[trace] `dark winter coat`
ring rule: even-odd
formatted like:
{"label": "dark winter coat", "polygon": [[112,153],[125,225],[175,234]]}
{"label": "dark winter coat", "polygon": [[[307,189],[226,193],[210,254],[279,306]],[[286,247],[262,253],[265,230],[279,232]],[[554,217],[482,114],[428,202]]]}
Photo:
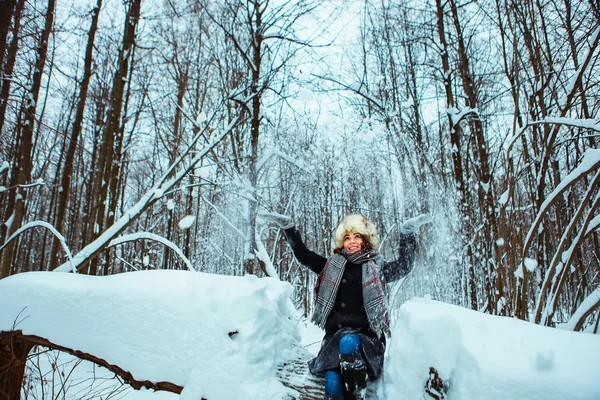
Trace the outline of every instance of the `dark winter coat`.
{"label": "dark winter coat", "polygon": [[[385,347],[385,337],[372,331],[369,325],[363,302],[362,279],[362,266],[348,262],[343,273],[333,308],[328,317],[325,326],[325,333],[318,356],[309,362],[310,372],[316,375],[321,374],[326,370],[339,368],[339,341],[346,333],[358,333],[361,340],[361,352],[367,364],[370,380],[375,380],[382,372]],[[401,235],[399,250],[399,256],[397,260],[381,265],[380,271],[381,279],[386,282],[391,282],[406,276],[412,268],[416,247],[416,235]],[[286,238],[299,262],[317,274],[321,273],[328,259],[307,249],[302,240],[298,231],[295,226],[284,230]]]}

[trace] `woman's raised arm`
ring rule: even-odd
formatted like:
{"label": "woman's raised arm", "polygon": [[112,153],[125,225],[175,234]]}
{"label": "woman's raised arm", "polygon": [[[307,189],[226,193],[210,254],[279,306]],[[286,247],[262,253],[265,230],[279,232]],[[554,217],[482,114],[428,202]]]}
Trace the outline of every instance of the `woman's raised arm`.
{"label": "woman's raised arm", "polygon": [[416,235],[411,233],[412,234],[400,234],[398,254],[398,258],[395,260],[384,264],[381,270],[382,277],[387,282],[392,282],[400,279],[409,274],[413,267],[415,258],[417,242]]}
{"label": "woman's raised arm", "polygon": [[299,232],[295,225],[290,226],[292,227],[284,227],[284,233],[287,241],[292,249],[297,260],[303,265],[307,267],[312,271],[318,274],[323,270],[328,259],[308,249],[303,242]]}

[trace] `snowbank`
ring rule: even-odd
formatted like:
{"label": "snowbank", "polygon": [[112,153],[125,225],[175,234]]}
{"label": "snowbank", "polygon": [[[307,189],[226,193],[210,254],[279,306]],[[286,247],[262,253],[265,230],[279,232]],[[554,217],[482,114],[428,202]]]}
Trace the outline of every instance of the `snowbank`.
{"label": "snowbank", "polygon": [[[276,368],[282,361],[298,357],[305,344],[313,353],[318,350],[322,332],[299,318],[290,301],[291,285],[269,278],[219,276],[187,271],[145,271],[103,277],[41,272],[19,274],[0,281],[0,330],[10,330],[20,312],[16,327],[25,333],[44,337],[58,344],[96,355],[131,372],[135,378],[156,381],[169,381],[185,387],[181,399],[283,399],[291,392],[276,379]],[[378,399],[413,400],[423,398],[423,386],[432,365],[450,385],[448,400],[560,400],[600,400],[600,336],[547,328],[514,319],[492,316],[425,299],[413,299],[395,311],[383,379],[377,383]],[[127,394],[126,399],[158,399],[150,391]]]}
{"label": "snowbank", "polygon": [[153,381],[168,381],[185,387],[181,399],[216,399],[283,398],[288,391],[275,377],[276,366],[299,342],[293,305],[289,299],[292,289],[289,284],[268,278],[219,276],[186,271],[143,271],[103,277],[41,272],[19,274],[0,281],[0,330],[10,330],[19,314],[15,329],[47,338],[52,342],[95,355],[132,372],[134,377]]}
{"label": "snowbank", "polygon": [[415,299],[403,304],[396,316],[388,349],[384,380],[379,389],[380,397],[390,399],[419,399],[431,365],[438,370],[442,378],[450,383],[449,400],[525,399],[530,400],[600,400],[600,336],[566,331],[540,326],[519,320],[488,315],[463,308],[424,299]]}

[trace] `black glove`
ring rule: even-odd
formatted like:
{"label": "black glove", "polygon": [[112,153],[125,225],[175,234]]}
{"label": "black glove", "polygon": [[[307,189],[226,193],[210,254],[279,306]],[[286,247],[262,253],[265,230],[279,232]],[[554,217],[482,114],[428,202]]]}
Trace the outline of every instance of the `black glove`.
{"label": "black glove", "polygon": [[294,224],[291,218],[287,216],[275,213],[270,213],[262,212],[258,214],[258,217],[264,221],[273,223],[277,224],[280,228],[285,229],[292,228]]}

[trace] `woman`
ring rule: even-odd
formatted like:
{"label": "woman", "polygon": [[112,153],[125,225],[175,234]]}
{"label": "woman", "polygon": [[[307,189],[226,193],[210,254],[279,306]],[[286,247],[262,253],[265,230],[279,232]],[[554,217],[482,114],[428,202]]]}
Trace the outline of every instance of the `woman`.
{"label": "woman", "polygon": [[283,229],[287,240],[299,262],[319,275],[315,289],[317,297],[312,320],[326,331],[321,348],[316,358],[308,363],[312,374],[325,376],[325,399],[364,399],[368,382],[378,378],[382,372],[385,347],[385,333],[388,329],[389,319],[385,296],[385,283],[402,278],[410,272],[414,260],[416,245],[416,232],[424,221],[423,216],[406,221],[401,230],[398,260],[385,263],[377,252],[379,239],[375,225],[361,214],[352,214],[345,217],[337,227],[334,234],[336,246],[332,256],[328,259],[309,250],[305,246],[295,225],[291,223],[286,224],[281,219],[277,221]]}

